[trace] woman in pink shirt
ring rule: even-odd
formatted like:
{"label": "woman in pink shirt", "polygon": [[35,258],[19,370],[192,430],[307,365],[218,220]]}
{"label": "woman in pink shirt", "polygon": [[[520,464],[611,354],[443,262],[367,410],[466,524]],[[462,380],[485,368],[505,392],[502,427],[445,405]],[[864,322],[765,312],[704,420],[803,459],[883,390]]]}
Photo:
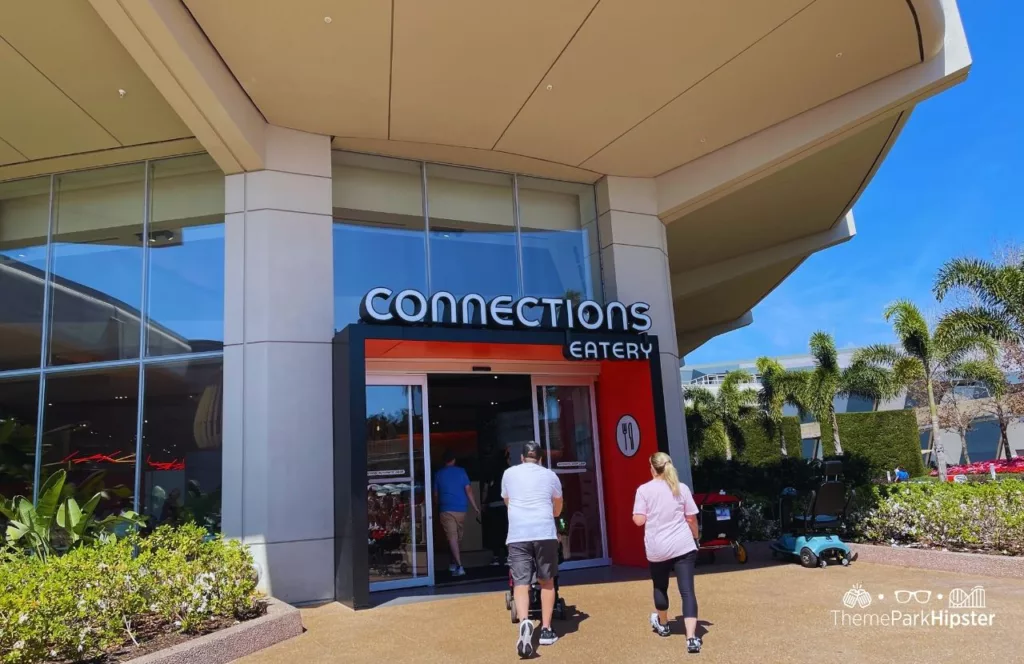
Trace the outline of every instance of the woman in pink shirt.
{"label": "woman in pink shirt", "polygon": [[698,527],[696,518],[698,510],[688,487],[680,482],[669,455],[659,452],[650,457],[652,480],[637,488],[632,518],[637,526],[643,526],[646,553],[650,566],[656,612],[651,614],[650,621],[653,630],[661,636],[670,636],[670,631],[667,622],[669,575],[674,570],[682,600],[688,652],[699,653],[702,643],[696,635],[697,605],[694,589],[694,568],[697,552]]}

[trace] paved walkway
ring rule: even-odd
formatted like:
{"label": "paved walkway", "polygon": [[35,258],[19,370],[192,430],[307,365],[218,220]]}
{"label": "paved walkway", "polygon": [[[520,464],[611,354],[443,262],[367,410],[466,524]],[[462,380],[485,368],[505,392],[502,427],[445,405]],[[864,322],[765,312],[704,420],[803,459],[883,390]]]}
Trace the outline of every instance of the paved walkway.
{"label": "paved walkway", "polygon": [[[849,568],[805,569],[793,564],[701,565],[696,583],[705,646],[697,662],[827,663],[894,662],[1024,662],[1024,581],[897,568],[858,562]],[[382,605],[359,613],[334,603],[302,612],[306,634],[241,660],[249,664],[269,663],[366,662],[396,664],[411,662],[515,662],[515,632],[499,592]],[[649,581],[637,580],[594,582],[563,587],[563,596],[577,611],[573,619],[555,625],[562,639],[552,647],[539,649],[538,660],[548,662],[631,662],[642,663],[688,661],[680,620],[671,627],[680,635],[658,639],[646,625],[651,606]],[[949,610],[949,595],[956,587],[968,592],[982,585],[986,608],[975,613],[995,614],[994,625],[970,627],[854,625],[852,621],[875,620],[898,609],[905,614]],[[846,609],[842,600],[856,583],[872,598],[869,607]],[[895,590],[931,590],[927,604],[896,602]]]}

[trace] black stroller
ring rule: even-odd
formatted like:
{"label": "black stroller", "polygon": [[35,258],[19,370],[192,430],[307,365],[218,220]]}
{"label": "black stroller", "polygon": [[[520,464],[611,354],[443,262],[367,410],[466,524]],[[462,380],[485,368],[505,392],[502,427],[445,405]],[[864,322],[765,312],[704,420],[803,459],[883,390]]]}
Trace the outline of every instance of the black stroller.
{"label": "black stroller", "polygon": [[[535,573],[530,586],[529,595],[530,599],[528,619],[541,619],[542,614],[541,599],[541,588]],[[557,574],[554,579],[555,601],[553,612],[553,619],[564,620],[568,617],[568,610],[565,600],[560,595],[559,579]],[[510,568],[509,573],[509,588],[505,595],[506,609],[510,611],[511,623],[518,623],[522,617],[518,616],[513,594],[514,584]],[[558,547],[558,562],[560,566],[564,560],[563,546],[560,537],[566,533],[566,525],[564,519],[560,518],[555,520],[559,536]]]}

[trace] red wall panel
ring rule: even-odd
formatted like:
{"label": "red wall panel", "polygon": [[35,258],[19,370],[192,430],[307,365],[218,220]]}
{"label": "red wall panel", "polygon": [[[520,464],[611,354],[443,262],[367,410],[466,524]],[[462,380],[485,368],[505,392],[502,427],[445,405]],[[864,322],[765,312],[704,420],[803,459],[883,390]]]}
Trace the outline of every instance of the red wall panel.
{"label": "red wall panel", "polygon": [[[649,457],[658,450],[658,444],[649,364],[645,362],[625,362],[603,361],[597,384],[597,405],[609,553],[614,564],[630,566],[647,566],[643,542],[643,530],[632,523],[632,510],[636,489],[650,479]],[[616,434],[617,425],[622,415],[631,415],[637,422],[640,435],[639,448],[635,454],[628,457],[619,450]]]}

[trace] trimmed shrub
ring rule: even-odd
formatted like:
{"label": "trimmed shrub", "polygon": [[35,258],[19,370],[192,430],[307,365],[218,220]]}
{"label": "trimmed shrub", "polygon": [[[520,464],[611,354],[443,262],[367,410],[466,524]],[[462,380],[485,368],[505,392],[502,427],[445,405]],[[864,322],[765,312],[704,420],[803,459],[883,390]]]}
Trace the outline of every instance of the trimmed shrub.
{"label": "trimmed shrub", "polygon": [[854,528],[867,540],[883,543],[916,544],[966,550],[980,550],[1015,555],[1024,555],[1024,480],[1005,479],[997,482],[962,483],[914,482],[872,487],[869,503],[852,515]]}
{"label": "trimmed shrub", "polygon": [[[762,465],[774,463],[782,459],[780,438],[770,439],[763,424],[758,417],[744,418],[741,424],[738,459],[754,465]],[[798,419],[794,417],[784,417],[782,426],[786,438],[788,457],[793,458],[801,458],[800,424]]]}
{"label": "trimmed shrub", "polygon": [[[868,461],[871,476],[877,478],[885,476],[885,471],[891,471],[901,464],[913,476],[919,476],[924,474],[916,415],[910,410],[837,414],[837,422],[845,456],[860,456]],[[831,426],[824,423],[821,427],[821,441],[826,455],[834,455],[834,445]]]}
{"label": "trimmed shrub", "polygon": [[191,524],[177,529],[162,526],[146,539],[133,535],[123,539],[75,549],[62,556],[42,560],[20,554],[8,554],[0,563],[0,661],[4,664],[56,661],[78,661],[98,657],[107,650],[135,640],[141,625],[165,627],[166,631],[195,632],[212,620],[228,618],[243,619],[257,615],[264,609],[255,592],[257,579],[250,554],[240,543],[208,538],[205,530]]}

